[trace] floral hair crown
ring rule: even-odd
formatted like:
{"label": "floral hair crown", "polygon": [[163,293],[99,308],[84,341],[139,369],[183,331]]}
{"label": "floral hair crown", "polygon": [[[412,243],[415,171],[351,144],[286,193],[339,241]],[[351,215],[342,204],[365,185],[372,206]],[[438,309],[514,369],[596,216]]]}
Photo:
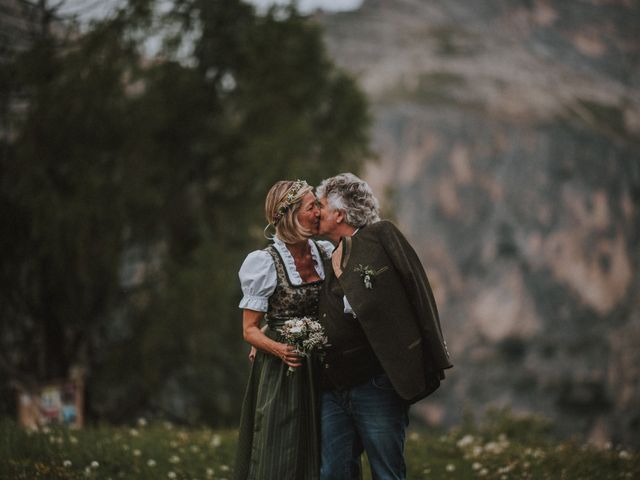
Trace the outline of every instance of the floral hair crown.
{"label": "floral hair crown", "polygon": [[306,181],[297,179],[292,185],[279,203],[274,216],[273,221],[274,227],[279,222],[291,206],[296,203],[299,199],[297,198],[300,191],[305,188],[309,187]]}

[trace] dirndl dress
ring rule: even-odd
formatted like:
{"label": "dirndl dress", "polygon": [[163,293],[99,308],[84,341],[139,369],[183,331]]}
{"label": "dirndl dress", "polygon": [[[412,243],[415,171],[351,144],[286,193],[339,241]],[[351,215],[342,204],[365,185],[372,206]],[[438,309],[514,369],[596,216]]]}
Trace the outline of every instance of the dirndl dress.
{"label": "dirndl dress", "polygon": [[[233,480],[318,480],[320,470],[320,449],[318,372],[319,362],[313,355],[302,359],[303,365],[288,375],[288,366],[278,357],[258,351],[252,366],[242,408]],[[289,278],[282,258],[276,248],[272,245],[266,249],[273,257],[277,275],[277,285],[271,296],[265,317],[268,327],[264,333],[270,338],[285,343],[277,329],[288,319],[304,317],[317,318],[319,292],[323,281],[293,285]]]}

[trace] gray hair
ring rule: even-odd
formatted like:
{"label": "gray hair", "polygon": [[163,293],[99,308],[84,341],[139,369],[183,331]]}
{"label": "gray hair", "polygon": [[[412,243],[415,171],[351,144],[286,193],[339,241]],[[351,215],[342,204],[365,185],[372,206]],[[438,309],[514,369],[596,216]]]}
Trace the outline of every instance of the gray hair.
{"label": "gray hair", "polygon": [[343,173],[323,180],[317,188],[316,192],[318,198],[326,198],[330,208],[343,211],[346,218],[346,223],[356,228],[359,228],[376,222],[380,220],[379,213],[379,203],[369,185],[352,173]]}

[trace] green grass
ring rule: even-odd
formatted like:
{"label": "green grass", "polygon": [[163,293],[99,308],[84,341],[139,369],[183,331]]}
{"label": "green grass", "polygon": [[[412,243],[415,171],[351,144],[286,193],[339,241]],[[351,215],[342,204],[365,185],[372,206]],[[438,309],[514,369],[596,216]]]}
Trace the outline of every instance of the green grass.
{"label": "green grass", "polygon": [[[203,429],[186,429],[163,423],[141,424],[129,428],[104,426],[79,430],[47,429],[37,432],[24,431],[8,420],[0,423],[0,478],[5,479],[172,479],[230,479],[237,434],[233,431]],[[640,453],[618,447],[598,449],[573,441],[557,441],[551,436],[548,423],[535,417],[517,417],[506,411],[489,413],[480,426],[469,421],[443,435],[434,434],[426,431],[410,430],[407,437],[406,452],[409,479],[568,479],[640,479]],[[366,470],[365,479],[371,477]]]}
{"label": "green grass", "polygon": [[56,429],[47,429],[37,432],[26,432],[12,423],[4,421],[0,426],[0,460],[0,475],[0,479],[120,479],[221,479],[230,477],[237,434],[233,431],[217,431],[206,429],[182,429],[167,423],[140,425],[131,428],[101,427],[78,430]]}

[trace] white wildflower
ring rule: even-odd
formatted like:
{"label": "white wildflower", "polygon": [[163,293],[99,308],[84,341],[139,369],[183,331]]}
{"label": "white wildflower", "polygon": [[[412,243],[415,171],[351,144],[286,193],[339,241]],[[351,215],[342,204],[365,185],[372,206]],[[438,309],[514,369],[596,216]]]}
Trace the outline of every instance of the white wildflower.
{"label": "white wildflower", "polygon": [[226,465],[224,465],[224,464],[220,466],[220,470],[225,471],[229,471],[230,469],[230,467]]}
{"label": "white wildflower", "polygon": [[472,465],[472,469],[475,470],[479,470],[483,467],[482,466],[479,462],[474,462]]}
{"label": "white wildflower", "polygon": [[448,464],[446,467],[446,471],[451,472],[455,471],[455,465],[452,464]]}
{"label": "white wildflower", "polygon": [[63,466],[66,467],[70,467],[72,466],[72,462],[70,460],[67,460],[63,461]]}
{"label": "white wildflower", "polygon": [[156,461],[154,459],[150,459],[147,461],[147,465],[150,467],[155,467],[156,465]]}
{"label": "white wildflower", "polygon": [[132,437],[136,437],[139,436],[139,432],[135,428],[131,428],[129,432]]}
{"label": "white wildflower", "polygon": [[625,460],[631,459],[631,455],[628,451],[624,450],[621,450],[619,453],[619,458]]}
{"label": "white wildflower", "polygon": [[221,436],[218,434],[214,434],[211,439],[211,441],[210,443],[212,447],[216,448],[220,446],[221,444]]}
{"label": "white wildflower", "polygon": [[504,443],[500,443],[491,441],[486,444],[485,443],[484,449],[486,452],[494,454],[498,454],[502,453],[506,446]]}
{"label": "white wildflower", "polygon": [[175,479],[177,476],[175,472],[171,471],[169,473],[168,471],[167,477],[170,479]]}
{"label": "white wildflower", "polygon": [[145,427],[147,424],[147,420],[145,418],[141,417],[137,419],[137,425],[140,427]]}
{"label": "white wildflower", "polygon": [[474,442],[474,438],[472,435],[468,434],[463,437],[456,443],[459,448],[463,448],[470,445]]}
{"label": "white wildflower", "polygon": [[133,455],[137,457],[141,456],[141,451],[138,449],[134,449],[133,451]]}
{"label": "white wildflower", "polygon": [[95,460],[91,462],[90,467],[94,469],[97,469],[99,467],[99,463]]}
{"label": "white wildflower", "polygon": [[177,455],[173,455],[169,458],[169,462],[173,464],[176,464],[180,462],[180,457],[177,456]]}

